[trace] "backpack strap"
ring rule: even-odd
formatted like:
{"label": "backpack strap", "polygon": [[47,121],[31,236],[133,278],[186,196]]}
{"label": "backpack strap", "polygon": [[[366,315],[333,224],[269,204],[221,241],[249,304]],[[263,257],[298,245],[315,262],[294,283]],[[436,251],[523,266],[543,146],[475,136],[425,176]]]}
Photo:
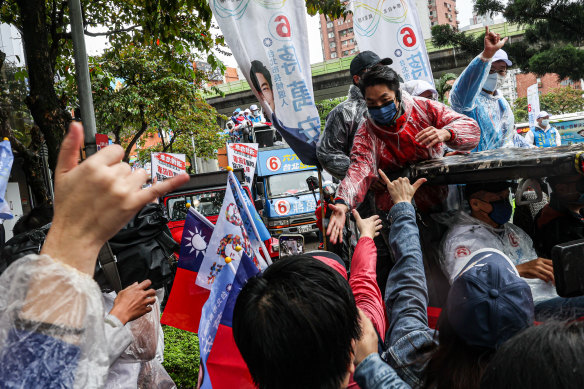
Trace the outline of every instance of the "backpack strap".
{"label": "backpack strap", "polygon": [[122,286],[120,277],[119,272],[117,266],[117,260],[113,253],[108,241],[102,247],[98,255],[98,260],[100,265],[103,270],[106,279],[110,285],[118,293],[122,290]]}

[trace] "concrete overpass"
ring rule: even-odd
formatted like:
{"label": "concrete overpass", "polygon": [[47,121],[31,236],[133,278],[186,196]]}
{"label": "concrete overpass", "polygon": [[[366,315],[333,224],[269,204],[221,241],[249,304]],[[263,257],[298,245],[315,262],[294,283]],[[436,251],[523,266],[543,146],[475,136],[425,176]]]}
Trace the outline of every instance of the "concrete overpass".
{"label": "concrete overpass", "polygon": [[[334,98],[346,95],[351,81],[349,70],[350,63],[354,56],[317,63],[311,65],[315,100],[320,101],[325,99]],[[226,95],[222,97],[218,94],[210,94],[207,98],[207,102],[216,108],[219,113],[230,116],[237,107],[244,108],[258,102],[245,79],[239,81],[222,84],[216,86]],[[434,79],[448,72],[460,74],[473,57],[479,53],[460,55],[453,47],[437,48],[433,45],[429,38],[426,43]],[[519,26],[505,23],[490,26],[490,31],[497,33],[504,37],[508,36],[511,42],[523,39],[524,30]],[[484,28],[468,30],[467,34],[478,36],[484,32]]]}

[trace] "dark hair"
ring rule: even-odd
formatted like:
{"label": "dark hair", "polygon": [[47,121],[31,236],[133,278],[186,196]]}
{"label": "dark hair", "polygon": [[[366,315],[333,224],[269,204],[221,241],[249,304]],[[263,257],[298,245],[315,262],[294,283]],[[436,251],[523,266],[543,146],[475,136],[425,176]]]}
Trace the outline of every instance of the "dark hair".
{"label": "dark hair", "polygon": [[261,73],[265,77],[268,82],[271,89],[272,89],[272,83],[271,74],[268,69],[264,66],[262,62],[258,60],[254,60],[251,62],[250,75],[250,79],[254,87],[257,91],[261,93],[261,87],[257,78],[256,73]]}
{"label": "dark hair", "polygon": [[233,320],[233,333],[235,341],[256,384],[261,388],[310,388],[337,389],[347,374],[352,355],[352,341],[360,338],[361,333],[355,301],[348,283],[340,274],[325,264],[307,255],[296,255],[277,261],[262,273],[249,280],[240,293],[235,304]]}
{"label": "dark hair", "polygon": [[584,388],[584,322],[579,321],[570,323],[560,322],[549,322],[542,325],[530,327],[509,340],[501,346],[486,369],[481,382],[481,388],[495,388],[499,389],[514,388],[544,388],[548,389],[561,388]]}
{"label": "dark hair", "polygon": [[457,335],[451,325],[445,308],[441,312],[438,323],[438,338],[439,344],[437,348],[428,355],[429,361],[426,371],[426,387],[430,387],[439,389],[444,388],[461,389],[478,388],[482,374],[489,362],[495,352],[494,349],[472,346],[467,345],[462,338]]}
{"label": "dark hair", "polygon": [[365,96],[365,92],[368,87],[382,84],[387,86],[391,90],[395,92],[397,100],[401,100],[399,75],[391,68],[387,66],[375,66],[363,74],[360,80],[359,87],[364,97]]}
{"label": "dark hair", "polygon": [[53,207],[49,205],[44,205],[33,208],[28,214],[23,216],[18,220],[13,229],[13,234],[16,235],[34,230],[52,222],[54,214]]}

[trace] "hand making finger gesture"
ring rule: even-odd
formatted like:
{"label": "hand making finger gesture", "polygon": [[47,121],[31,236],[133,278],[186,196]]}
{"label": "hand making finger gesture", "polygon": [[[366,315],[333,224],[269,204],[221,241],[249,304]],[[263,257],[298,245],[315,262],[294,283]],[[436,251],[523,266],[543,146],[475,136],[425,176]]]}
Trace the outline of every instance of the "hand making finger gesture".
{"label": "hand making finger gesture", "polygon": [[425,178],[420,178],[412,185],[407,177],[401,177],[393,181],[389,180],[389,179],[381,169],[379,169],[379,174],[386,184],[389,193],[395,205],[396,203],[403,202],[411,202],[412,199],[415,193],[419,188],[423,184],[427,181]]}

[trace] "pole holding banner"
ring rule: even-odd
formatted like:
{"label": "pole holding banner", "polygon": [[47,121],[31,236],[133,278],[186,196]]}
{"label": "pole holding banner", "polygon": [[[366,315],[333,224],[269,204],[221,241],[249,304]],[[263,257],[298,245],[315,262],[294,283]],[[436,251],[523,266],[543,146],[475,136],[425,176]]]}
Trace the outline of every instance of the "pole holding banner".
{"label": "pole holding banner", "polygon": [[319,189],[320,193],[321,205],[321,221],[322,219],[321,228],[321,232],[323,239],[323,248],[326,252],[327,250],[327,244],[326,231],[324,227],[325,216],[326,212],[325,207],[325,201],[323,187],[322,178],[322,174],[320,169],[318,169]]}
{"label": "pole holding banner", "polygon": [[529,126],[532,131],[535,127],[537,114],[540,112],[539,91],[538,83],[532,85],[527,88],[528,117],[529,121]]}
{"label": "pole holding banner", "polygon": [[96,129],[96,124],[92,97],[91,86],[84,36],[83,24],[80,0],[68,0],[69,5],[71,25],[71,33],[73,42],[76,74],[81,114],[83,124],[86,157],[88,157],[97,152],[97,148],[95,139]]}

